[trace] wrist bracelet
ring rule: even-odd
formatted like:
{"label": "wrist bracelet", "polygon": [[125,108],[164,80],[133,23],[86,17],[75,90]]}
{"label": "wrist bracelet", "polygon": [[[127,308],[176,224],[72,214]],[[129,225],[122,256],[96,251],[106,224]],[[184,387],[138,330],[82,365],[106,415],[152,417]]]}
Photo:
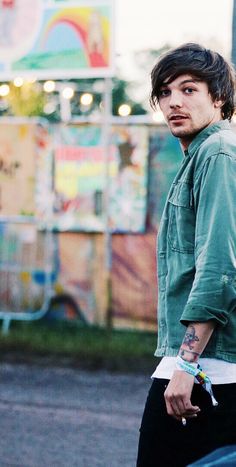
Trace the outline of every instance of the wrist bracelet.
{"label": "wrist bracelet", "polygon": [[190,362],[186,361],[180,357],[178,354],[176,361],[176,369],[186,372],[192,375],[192,376],[196,376],[198,373],[198,363],[194,362]]}
{"label": "wrist bracelet", "polygon": [[217,406],[218,404],[213,394],[212,385],[210,378],[203,372],[201,367],[198,363],[190,362],[183,360],[178,354],[176,361],[176,369],[182,371],[183,371],[194,376],[198,383],[201,384],[204,389],[210,394],[212,401],[213,406]]}

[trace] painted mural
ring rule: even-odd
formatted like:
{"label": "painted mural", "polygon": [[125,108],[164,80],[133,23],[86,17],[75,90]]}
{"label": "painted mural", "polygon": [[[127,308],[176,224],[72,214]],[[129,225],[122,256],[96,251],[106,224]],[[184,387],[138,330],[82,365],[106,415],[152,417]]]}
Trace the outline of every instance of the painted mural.
{"label": "painted mural", "polygon": [[157,292],[156,273],[156,256],[155,252],[156,236],[155,232],[148,232],[143,235],[114,235],[112,245],[112,297],[113,325],[116,327],[125,327],[145,329],[154,329],[156,325]]}
{"label": "painted mural", "polygon": [[49,282],[55,282],[57,272],[56,268],[57,260],[54,254],[54,245],[51,241],[50,232],[44,232],[44,226],[49,223],[51,211],[50,207],[52,196],[52,140],[48,128],[38,123],[15,123],[1,123],[0,128],[0,259],[0,310],[12,310],[16,312],[25,311],[36,311],[44,304],[48,297],[50,292]]}
{"label": "painted mural", "polygon": [[53,244],[50,238],[50,232],[45,232],[38,228],[38,226],[33,217],[21,216],[21,222],[16,222],[13,216],[8,216],[8,222],[2,221],[0,215],[0,311],[12,311],[16,313],[23,312],[29,313],[37,311],[46,304],[51,292],[51,282],[54,282],[56,275],[55,265],[53,255]]}
{"label": "painted mural", "polygon": [[134,126],[113,126],[109,154],[109,161],[107,161],[102,142],[103,137],[101,127],[93,125],[86,125],[74,126],[56,126],[54,137],[55,147],[54,172],[55,178],[54,182],[55,194],[54,226],[60,231],[77,231],[100,232],[106,229],[105,194],[109,189],[109,229],[114,232],[141,232],[145,230],[147,196],[148,133],[147,128]]}
{"label": "painted mural", "polygon": [[112,282],[113,312],[114,326],[147,329],[156,329],[157,307],[156,253],[156,237],[161,216],[168,191],[182,160],[182,153],[178,141],[172,137],[166,127],[149,127],[148,184],[147,216],[145,233],[141,235],[113,235],[112,248]]}
{"label": "painted mural", "polygon": [[17,215],[26,214],[30,215],[35,214],[35,199],[34,195],[35,189],[35,160],[33,156],[35,151],[34,126],[25,124],[17,125],[1,124],[0,127],[0,215]]}
{"label": "painted mural", "polygon": [[106,279],[104,265],[104,236],[97,234],[89,235],[85,233],[68,233],[59,233],[57,237],[58,245],[58,255],[60,259],[60,266],[58,275],[54,285],[55,292],[63,297],[65,293],[73,298],[77,304],[80,311],[81,315],[86,323],[104,325],[106,318]]}
{"label": "painted mural", "polygon": [[61,2],[53,0],[8,0],[0,2],[0,51],[1,55],[0,70],[2,77],[10,79],[18,74],[35,73],[38,78],[73,78],[95,76],[106,76],[111,75],[113,68],[113,2],[109,0],[84,2],[76,2],[69,0]]}
{"label": "painted mural", "polygon": [[[54,155],[55,165],[54,174],[55,180],[54,185],[55,189],[54,220],[54,224],[59,231],[68,230],[102,231],[104,227],[103,211],[102,206],[102,194],[104,190],[105,178],[105,166],[104,153],[101,141],[101,128],[96,126],[57,126],[55,129],[55,150]],[[113,150],[110,162],[111,166],[111,170],[114,170],[115,159]]]}
{"label": "painted mural", "polygon": [[[112,256],[111,281],[112,287],[112,319],[114,327],[123,328],[156,329],[157,288],[156,277],[156,235],[162,211],[168,190],[182,159],[182,155],[177,141],[171,136],[165,127],[125,127],[117,127],[113,133],[113,169],[114,173],[111,203],[113,215]],[[85,323],[105,325],[107,309],[107,280],[105,264],[106,241],[103,232],[88,232],[86,226],[78,232],[71,232],[68,228],[52,233],[53,237],[49,243],[41,230],[27,224],[19,230],[9,226],[5,227],[0,223],[0,268],[4,261],[4,243],[6,235],[11,243],[9,251],[11,266],[16,256],[21,259],[20,273],[1,276],[0,307],[4,296],[12,306],[19,303],[22,298],[22,307],[36,308],[45,297],[46,288],[45,263],[45,251],[49,246],[50,287],[55,299],[51,317],[70,319],[78,317],[78,310]],[[47,206],[54,202],[58,210],[58,197],[50,195],[52,186],[65,191],[69,199],[74,197],[74,192],[87,195],[105,189],[99,178],[100,158],[99,145],[100,131],[98,127],[81,127],[79,132],[71,128],[63,133],[63,145],[54,145],[55,141],[51,130],[40,125],[33,129],[31,125],[10,125],[6,127],[2,124],[0,131],[1,148],[0,157],[1,202],[0,221],[1,215],[36,214],[41,220],[53,220]],[[82,175],[68,169],[67,163],[72,163],[75,157],[78,168],[83,168]],[[82,211],[83,203],[79,206],[84,215],[89,212],[90,206],[88,202]],[[91,158],[91,148],[95,148],[93,164]],[[86,141],[90,143],[83,146],[80,141]],[[91,214],[96,204],[92,204]],[[82,183],[78,190],[78,182]],[[129,227],[133,223],[133,231]],[[127,170],[124,177],[122,172]]]}
{"label": "painted mural", "polygon": [[116,165],[115,173],[111,177],[109,190],[110,192],[109,215],[110,230],[113,232],[121,232],[126,233],[131,232],[136,233],[145,231],[146,225],[147,193],[148,157],[148,129],[143,126],[137,126],[132,125],[128,126],[114,126],[112,130],[112,145],[115,149]]}
{"label": "painted mural", "polygon": [[150,127],[149,132],[149,161],[148,184],[149,188],[148,195],[148,213],[147,228],[157,229],[161,218],[168,191],[181,163],[183,157],[178,140],[170,134],[167,128],[163,127]]}
{"label": "painted mural", "polygon": [[36,215],[45,218],[49,209],[50,194],[52,191],[52,141],[48,127],[41,124],[11,123],[1,123],[0,130],[0,215],[11,216],[15,216],[26,215],[31,216]]}
{"label": "painted mural", "polygon": [[38,219],[51,225],[54,201],[53,184],[54,183],[53,176],[54,150],[52,129],[47,124],[37,124],[34,131],[35,149],[34,159],[35,163],[35,191],[34,193],[36,209],[36,215]]}

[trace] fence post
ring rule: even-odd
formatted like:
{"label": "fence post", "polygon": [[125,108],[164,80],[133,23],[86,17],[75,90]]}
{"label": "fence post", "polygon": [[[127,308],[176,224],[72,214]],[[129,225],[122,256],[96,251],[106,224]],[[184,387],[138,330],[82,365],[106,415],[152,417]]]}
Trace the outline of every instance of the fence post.
{"label": "fence post", "polygon": [[105,217],[104,240],[105,259],[106,293],[106,327],[108,331],[112,329],[112,282],[111,278],[112,264],[112,235],[110,227],[110,146],[112,105],[112,82],[111,78],[105,78],[105,85],[103,97],[104,102],[103,121],[103,141],[105,165],[105,179],[104,202]]}

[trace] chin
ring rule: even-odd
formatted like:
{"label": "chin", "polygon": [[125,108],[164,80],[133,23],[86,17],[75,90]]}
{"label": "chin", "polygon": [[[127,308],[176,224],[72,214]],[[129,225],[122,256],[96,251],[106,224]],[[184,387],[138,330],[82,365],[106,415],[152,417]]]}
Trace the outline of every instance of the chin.
{"label": "chin", "polygon": [[201,128],[199,129],[188,129],[190,130],[185,129],[175,128],[170,128],[172,135],[178,138],[185,138],[194,137],[200,130],[201,132]]}
{"label": "chin", "polygon": [[174,136],[178,138],[187,138],[194,135],[195,133],[188,131],[190,132],[186,131],[182,131],[177,129],[173,129],[173,131],[171,128],[171,132],[173,135]]}

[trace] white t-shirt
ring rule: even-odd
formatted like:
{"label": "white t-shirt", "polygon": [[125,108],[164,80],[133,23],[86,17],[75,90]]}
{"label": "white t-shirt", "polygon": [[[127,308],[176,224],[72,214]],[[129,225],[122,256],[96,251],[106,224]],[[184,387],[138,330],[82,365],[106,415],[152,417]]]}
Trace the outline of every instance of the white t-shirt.
{"label": "white t-shirt", "polygon": [[[236,363],[230,363],[223,360],[212,358],[200,358],[199,363],[202,369],[207,375],[210,379],[213,384],[223,384],[236,383]],[[152,375],[152,378],[172,379],[171,378],[175,369],[176,357],[163,357],[161,361]]]}

